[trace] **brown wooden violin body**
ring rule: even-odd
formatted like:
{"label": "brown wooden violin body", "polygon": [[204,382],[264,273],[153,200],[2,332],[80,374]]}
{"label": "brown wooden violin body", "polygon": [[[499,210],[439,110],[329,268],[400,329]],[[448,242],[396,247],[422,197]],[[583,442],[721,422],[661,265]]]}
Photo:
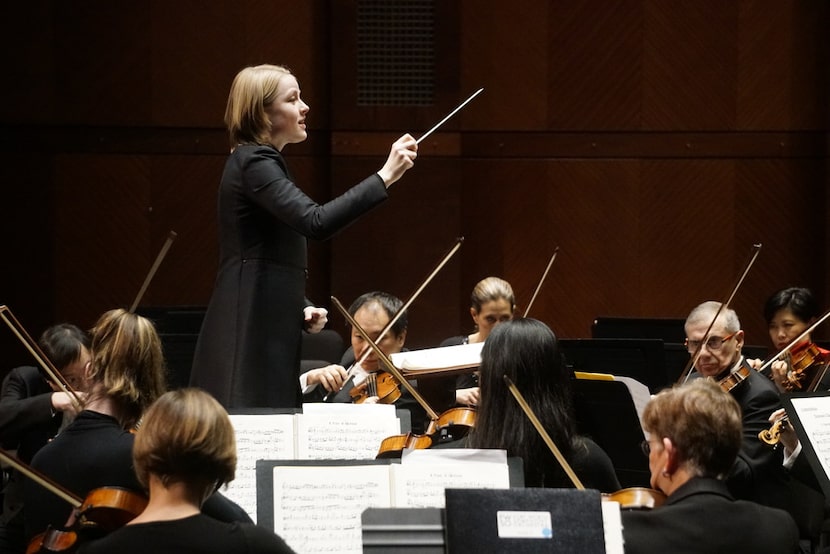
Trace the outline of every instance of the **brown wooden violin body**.
{"label": "brown wooden violin body", "polygon": [[66,529],[49,528],[44,532],[35,536],[29,543],[25,554],[52,553],[71,553],[77,549],[82,538],[101,536],[123,526],[141,513],[147,505],[147,498],[130,490],[114,487],[103,487],[90,491],[79,507],[74,509]]}
{"label": "brown wooden violin body", "polygon": [[625,510],[652,509],[660,506],[665,502],[666,498],[665,494],[658,490],[642,487],[630,487],[608,494],[602,494],[602,501],[612,501],[620,503],[620,509]]}
{"label": "brown wooden violin body", "polygon": [[781,384],[788,392],[803,391],[815,391],[823,375],[823,370],[825,366],[825,355],[818,346],[813,343],[806,343],[793,348],[790,353],[789,362],[790,369]]}
{"label": "brown wooden violin body", "polygon": [[400,458],[405,449],[423,449],[430,448],[434,442],[429,435],[419,435],[411,433],[397,435],[393,435],[382,440],[382,441],[375,459]]}
{"label": "brown wooden violin body", "polygon": [[431,437],[434,443],[445,442],[449,442],[461,439],[475,426],[476,416],[476,409],[471,407],[455,407],[447,410],[439,415],[438,419],[431,421],[426,433]]}
{"label": "brown wooden violin body", "polygon": [[363,382],[349,391],[350,396],[353,402],[359,404],[365,402],[367,398],[377,396],[380,404],[392,404],[400,398],[401,394],[399,383],[394,376],[386,372],[374,372],[368,374]]}
{"label": "brown wooden violin body", "polygon": [[718,381],[718,385],[726,392],[729,392],[746,379],[750,374],[753,371],[742,364],[737,371],[731,373],[722,379]]}

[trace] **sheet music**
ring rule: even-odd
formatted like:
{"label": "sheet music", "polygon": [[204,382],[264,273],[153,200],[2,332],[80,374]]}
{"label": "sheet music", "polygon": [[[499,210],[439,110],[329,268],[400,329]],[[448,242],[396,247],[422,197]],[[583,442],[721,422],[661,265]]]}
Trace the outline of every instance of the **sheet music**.
{"label": "sheet music", "polygon": [[237,447],[237,465],[235,478],[222,493],[242,507],[255,522],[257,514],[256,495],[256,460],[261,459],[295,459],[295,416],[291,414],[233,414],[229,416],[235,431]]}
{"label": "sheet music", "polygon": [[344,405],[330,410],[320,410],[315,413],[305,413],[298,418],[297,431],[297,459],[374,459],[384,438],[400,434],[400,422],[395,415],[394,406],[383,406],[386,410],[377,410],[378,405]]}
{"label": "sheet music", "polygon": [[278,466],[273,469],[274,489],[274,531],[279,535],[299,554],[330,552],[353,554],[362,554],[362,539],[361,514],[367,507],[390,507],[389,465],[366,465],[362,466]]}
{"label": "sheet music", "polygon": [[[628,389],[634,403],[638,417],[642,428],[642,418],[645,407],[651,399],[651,394],[647,386],[633,378],[624,376],[614,375],[614,380],[616,380],[624,383]],[[644,435],[647,436],[645,429],[643,429]]]}
{"label": "sheet music", "polygon": [[391,354],[390,358],[394,365],[400,369],[410,371],[438,369],[478,367],[481,361],[481,352],[484,342],[469,344],[425,349]]}
{"label": "sheet music", "polygon": [[442,462],[392,464],[391,471],[393,485],[392,500],[392,507],[445,507],[445,488],[494,488],[505,489],[509,488],[509,472],[505,457],[504,463],[474,462],[462,462],[449,460]]}
{"label": "sheet music", "polygon": [[830,477],[830,396],[814,396],[812,397],[792,397],[790,400],[797,413],[797,417],[806,436],[812,446],[826,476]]}

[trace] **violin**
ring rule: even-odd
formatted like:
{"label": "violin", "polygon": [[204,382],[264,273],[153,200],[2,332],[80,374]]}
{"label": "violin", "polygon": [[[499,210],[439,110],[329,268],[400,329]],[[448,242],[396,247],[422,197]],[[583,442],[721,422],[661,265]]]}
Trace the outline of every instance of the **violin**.
{"label": "violin", "polygon": [[665,502],[666,498],[665,494],[658,490],[642,487],[632,487],[622,489],[613,493],[603,493],[601,497],[603,501],[609,501],[618,502],[622,510],[638,510],[653,509],[660,506]]}
{"label": "violin", "polygon": [[818,346],[811,342],[801,342],[808,339],[811,333],[830,316],[830,311],[827,311],[816,321],[794,339],[784,348],[762,365],[757,371],[771,378],[771,364],[788,354],[790,367],[786,377],[780,385],[788,392],[804,390],[809,392],[816,390],[828,369],[826,355]]}
{"label": "violin", "polygon": [[404,449],[425,449],[429,448],[433,445],[433,441],[431,437],[427,435],[421,435],[410,433],[395,435],[382,439],[378,452],[375,459],[400,458]]}
{"label": "violin", "polygon": [[[388,371],[385,375],[393,377],[396,382],[404,386],[407,390],[424,409],[431,420],[435,420],[439,417],[419,393],[401,374],[388,357],[372,339],[336,297],[332,296],[331,299],[333,304],[347,320],[354,330],[358,332]],[[404,435],[395,435],[383,441],[376,458],[382,458],[399,456],[403,449],[408,447],[427,448],[432,445],[432,439],[423,435],[408,433]],[[388,440],[387,445],[382,444]]]}
{"label": "violin", "polygon": [[129,490],[115,487],[103,487],[91,491],[74,509],[66,529],[58,529],[50,527],[45,531],[35,536],[29,543],[25,554],[32,554],[56,552],[74,552],[79,545],[79,536],[102,536],[123,526],[136,517],[145,509],[148,501],[146,497]]}
{"label": "violin", "polygon": [[442,442],[448,442],[463,438],[475,425],[476,409],[467,407],[455,407],[444,412],[435,419],[431,420],[425,434],[421,435],[409,433],[387,437],[381,443],[376,459],[399,458],[405,449],[425,449]]}
{"label": "violin", "polygon": [[777,446],[779,443],[783,432],[787,427],[788,419],[786,416],[775,421],[769,429],[765,429],[760,432],[758,436],[761,441],[770,446]]}
{"label": "violin", "polygon": [[785,390],[789,392],[806,390],[811,391],[815,390],[824,375],[824,371],[820,371],[820,367],[825,361],[825,355],[817,345],[811,342],[794,348],[790,353],[789,360],[789,364],[790,368],[787,372],[786,379],[781,383]]}
{"label": "violin", "polygon": [[401,393],[398,381],[390,374],[386,372],[374,372],[367,374],[365,381],[350,390],[349,394],[353,402],[358,404],[362,403],[368,398],[374,396],[378,396],[378,403],[385,404],[392,404],[400,398]]}
{"label": "violin", "polygon": [[[464,238],[458,237],[454,245],[406,302],[401,307],[383,328],[375,341],[380,342],[392,328],[398,320],[437,274],[449,261],[460,248]],[[361,364],[368,356],[372,350],[367,348],[361,356],[346,372],[351,373],[353,368]],[[335,391],[325,396],[324,401],[328,402],[334,399]],[[350,316],[346,316],[345,310],[340,310],[347,319],[351,319]],[[364,338],[368,340],[364,333]],[[393,400],[388,403],[395,402]]]}
{"label": "violin", "polygon": [[718,381],[718,385],[726,392],[730,392],[732,390],[747,378],[750,374],[752,370],[741,364],[737,371],[731,373],[722,379]]}
{"label": "violin", "polygon": [[453,407],[440,414],[437,419],[431,421],[427,429],[426,434],[431,437],[434,443],[445,442],[461,439],[475,426],[476,416],[476,409],[472,407]]}
{"label": "violin", "polygon": [[125,489],[110,487],[104,487],[92,490],[82,499],[0,448],[0,459],[9,465],[73,506],[73,511],[69,518],[66,529],[49,528],[32,539],[27,547],[26,554],[32,554],[54,552],[72,552],[78,545],[79,532],[85,534],[89,532],[104,534],[123,526],[141,513],[146,507],[148,500],[142,495]]}

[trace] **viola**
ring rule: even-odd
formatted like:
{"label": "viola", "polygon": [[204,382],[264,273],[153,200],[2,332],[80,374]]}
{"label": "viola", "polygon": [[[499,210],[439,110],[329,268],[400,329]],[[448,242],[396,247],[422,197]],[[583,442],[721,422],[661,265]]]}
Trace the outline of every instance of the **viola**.
{"label": "viola", "polygon": [[364,402],[368,398],[374,396],[378,397],[378,403],[385,404],[392,404],[400,398],[401,393],[398,381],[390,374],[386,372],[375,372],[367,374],[365,381],[350,390],[349,394],[353,402],[359,404]]}

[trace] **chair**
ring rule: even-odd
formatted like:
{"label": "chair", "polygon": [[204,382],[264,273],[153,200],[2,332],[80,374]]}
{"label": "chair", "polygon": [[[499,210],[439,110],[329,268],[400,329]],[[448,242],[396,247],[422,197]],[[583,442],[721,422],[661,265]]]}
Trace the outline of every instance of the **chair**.
{"label": "chair", "polygon": [[345,350],[344,341],[337,331],[330,329],[324,329],[317,333],[310,333],[304,332],[302,336],[301,349],[301,364],[300,372],[303,373],[309,370],[341,362],[341,357]]}

